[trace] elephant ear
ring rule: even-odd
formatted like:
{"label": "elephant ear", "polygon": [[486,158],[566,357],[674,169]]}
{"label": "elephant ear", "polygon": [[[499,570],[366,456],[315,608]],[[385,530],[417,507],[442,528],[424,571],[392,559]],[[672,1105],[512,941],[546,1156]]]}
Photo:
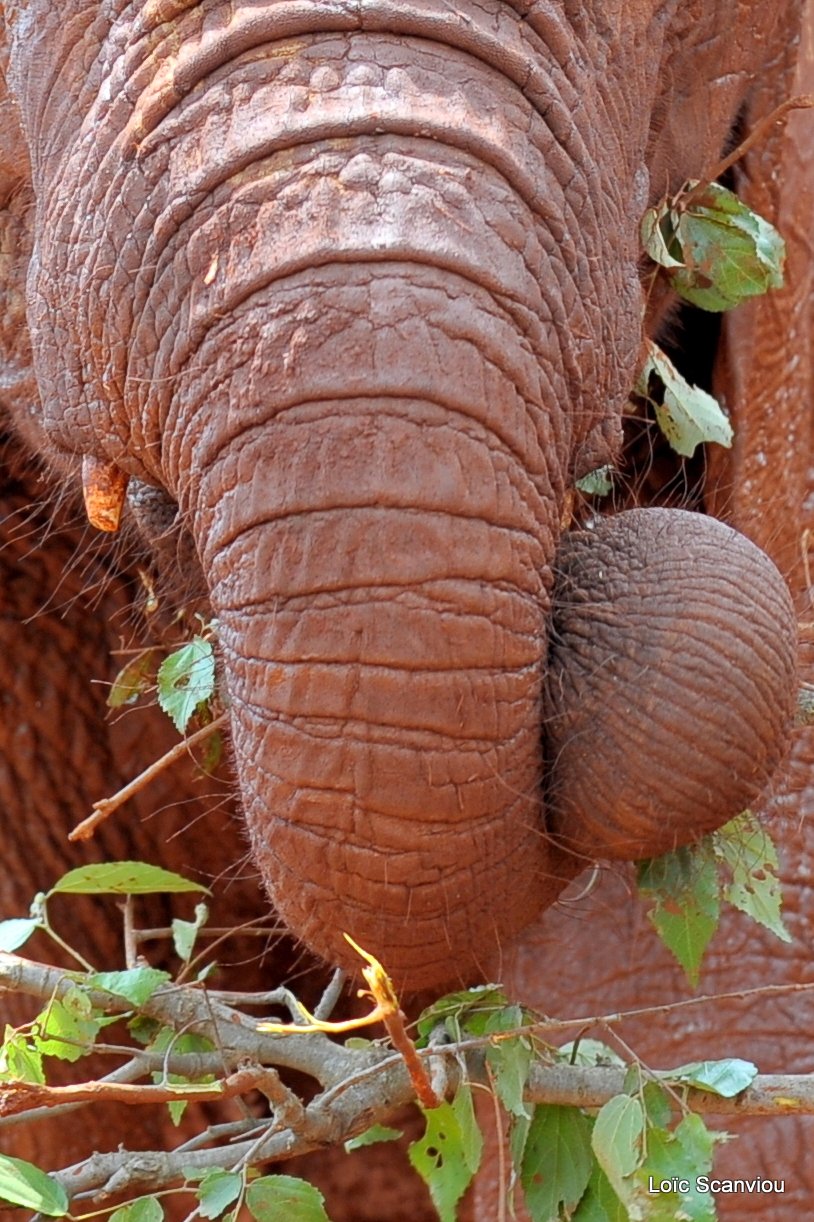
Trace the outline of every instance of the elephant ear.
{"label": "elephant ear", "polygon": [[[814,390],[814,261],[811,232],[811,201],[814,190],[814,111],[798,109],[778,125],[735,167],[736,189],[742,201],[774,223],[786,239],[787,251],[785,286],[723,315],[713,386],[735,425],[732,451],[710,446],[706,509],[741,530],[769,554],[786,577],[795,595],[804,590],[803,535],[807,526],[814,526],[814,507],[809,508],[812,459],[811,403]],[[794,95],[814,93],[814,0],[805,0],[801,37],[792,37],[792,30],[778,30],[786,70],[757,77],[746,103],[743,131],[748,133],[780,104]]]}

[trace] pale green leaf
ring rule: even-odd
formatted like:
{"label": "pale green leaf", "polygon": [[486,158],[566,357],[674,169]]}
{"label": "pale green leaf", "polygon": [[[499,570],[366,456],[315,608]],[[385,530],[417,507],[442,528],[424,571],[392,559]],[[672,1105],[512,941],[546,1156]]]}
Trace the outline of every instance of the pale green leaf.
{"label": "pale green leaf", "polygon": [[28,918],[14,918],[0,922],[0,951],[13,952],[23,945],[39,926],[39,922]]}
{"label": "pale green leaf", "polygon": [[642,1160],[642,1136],[644,1128],[644,1113],[639,1099],[624,1095],[618,1095],[609,1100],[600,1110],[596,1118],[591,1138],[592,1148],[601,1167],[615,1191],[623,1200],[625,1191],[623,1180],[633,1173]]}
{"label": "pale green leaf", "polygon": [[158,655],[155,649],[146,649],[128,662],[119,672],[114,680],[107,698],[107,705],[111,708],[118,708],[134,702],[149,688],[155,677],[155,667]]}
{"label": "pale green leaf", "polygon": [[357,1149],[382,1142],[388,1142],[397,1140],[403,1136],[402,1131],[376,1124],[357,1136],[350,1139],[344,1143],[345,1150],[349,1153]]}
{"label": "pale green leaf", "polygon": [[173,919],[171,927],[174,948],[179,958],[184,962],[189,962],[199,931],[207,921],[209,913],[206,904],[196,904],[194,921],[189,922],[178,918]]}
{"label": "pale green leaf", "polygon": [[120,971],[92,973],[85,978],[85,984],[124,998],[135,1006],[143,1005],[161,985],[171,979],[170,973],[157,969],[144,967]]}
{"label": "pale green leaf", "polygon": [[209,1219],[216,1219],[239,1197],[243,1184],[243,1177],[240,1173],[214,1170],[207,1173],[201,1181],[198,1189],[199,1211],[202,1217]]}
{"label": "pale green leaf", "polygon": [[613,467],[608,464],[590,472],[576,481],[575,485],[578,490],[586,495],[605,496],[611,492],[613,487]]}
{"label": "pale green leaf", "polygon": [[593,1161],[591,1154],[591,1122],[578,1108],[555,1105],[539,1105],[535,1108],[525,1146],[521,1171],[521,1180],[527,1209],[533,1222],[547,1222],[560,1216],[561,1207],[573,1209],[583,1195],[589,1182]]}
{"label": "pale green leaf", "polygon": [[51,1217],[63,1217],[68,1213],[69,1205],[66,1193],[62,1187],[35,1166],[25,1161],[0,1154],[0,1202],[32,1209]]}
{"label": "pale green leaf", "polygon": [[557,1050],[559,1060],[567,1064],[589,1067],[625,1067],[625,1062],[614,1050],[601,1041],[589,1037],[565,1044]]}
{"label": "pale green leaf", "polygon": [[686,1117],[672,1134],[660,1128],[648,1132],[646,1160],[635,1175],[635,1184],[627,1202],[639,1210],[646,1207],[639,1215],[651,1222],[674,1222],[677,1218],[689,1222],[713,1222],[716,1217],[714,1199],[710,1193],[700,1191],[697,1186],[697,1177],[711,1172],[713,1145],[720,1136],[709,1132],[700,1116],[692,1114]]}
{"label": "pale green leaf", "polygon": [[212,643],[200,637],[196,637],[191,641],[166,658],[159,669],[157,679],[159,705],[171,719],[180,733],[184,733],[188,723],[198,705],[208,700],[213,694],[215,687],[215,664]]}
{"label": "pale green leaf", "polygon": [[778,865],[777,851],[769,835],[751,812],[746,811],[713,834],[712,841],[714,854],[731,872],[731,881],[724,887],[723,894],[727,901],[785,942],[791,942],[791,937],[781,917],[782,889],[777,875]]}
{"label": "pale green leaf", "polygon": [[323,1195],[312,1185],[300,1179],[285,1175],[273,1175],[256,1180],[247,1188],[246,1203],[249,1211],[258,1222],[330,1222],[325,1207]]}
{"label": "pale green leaf", "polygon": [[680,1084],[687,1085],[728,1098],[733,1097],[750,1086],[759,1072],[757,1067],[751,1062],[735,1058],[727,1058],[714,1061],[704,1061],[683,1065],[671,1070],[659,1071],[657,1077],[674,1085]]}
{"label": "pale green leaf", "polygon": [[[720,311],[732,308],[744,300],[782,286],[785,246],[783,239],[770,223],[743,204],[734,193],[717,183],[711,183],[685,205],[679,198],[673,211],[675,240],[684,266],[672,269],[670,275],[671,285],[681,297],[705,310]],[[688,191],[692,192],[697,183],[688,183]]]}
{"label": "pale green leaf", "polygon": [[0,1050],[0,1081],[20,1081],[41,1084],[46,1083],[42,1063],[42,1053],[30,1043],[28,1038],[22,1031],[18,1031],[7,1024],[5,1031],[3,1044]]}
{"label": "pale green leaf", "polygon": [[455,1222],[457,1204],[471,1181],[473,1173],[467,1161],[463,1136],[458,1118],[451,1104],[444,1102],[437,1108],[428,1110],[422,1109],[426,1124],[425,1134],[409,1147],[409,1158],[412,1165],[427,1185],[441,1222]]}
{"label": "pale green leaf", "polygon": [[125,861],[87,865],[70,871],[57,882],[48,894],[132,894],[199,892],[208,892],[207,888],[159,867],[136,861]]}
{"label": "pale green leaf", "polygon": [[[727,448],[731,446],[733,434],[729,421],[716,400],[705,391],[688,383],[665,354],[650,339],[646,340],[648,356],[635,389],[652,403],[660,429],[676,453],[691,457],[699,443],[714,442]],[[663,387],[662,403],[652,399],[649,393],[650,376],[656,377]]]}
{"label": "pale green leaf", "polygon": [[798,694],[797,707],[795,719],[795,725],[802,726],[807,726],[814,725],[814,691],[809,687],[804,687],[799,690]]}
{"label": "pale green leaf", "polygon": [[655,903],[648,916],[663,942],[681,964],[693,986],[697,985],[704,952],[717,927],[720,913],[719,888],[715,861],[707,841],[691,848],[683,847],[672,853],[640,863],[637,880],[640,893]]}
{"label": "pale green leaf", "polygon": [[79,1060],[91,1047],[102,1024],[101,1016],[94,1013],[91,1001],[78,987],[72,987],[63,994],[62,998],[53,1000],[37,1018],[33,1029],[32,1040],[37,1050],[44,1056],[53,1056],[71,1063]]}
{"label": "pale green leaf", "polygon": [[159,1200],[151,1196],[137,1199],[115,1210],[106,1222],[161,1222],[164,1217],[164,1212]]}
{"label": "pale green leaf", "polygon": [[642,219],[640,230],[640,238],[645,251],[656,264],[667,269],[684,267],[684,264],[680,257],[676,257],[678,252],[673,223],[670,217],[668,201],[664,201],[661,205],[647,210]]}

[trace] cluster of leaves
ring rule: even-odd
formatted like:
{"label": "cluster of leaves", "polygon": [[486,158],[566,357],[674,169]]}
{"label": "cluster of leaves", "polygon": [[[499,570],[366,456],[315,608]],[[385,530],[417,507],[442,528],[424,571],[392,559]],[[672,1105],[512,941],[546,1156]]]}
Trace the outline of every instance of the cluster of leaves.
{"label": "cluster of leaves", "polygon": [[[425,1011],[418,1022],[419,1047],[448,1041],[460,1046],[461,1083],[452,1101],[425,1112],[426,1132],[410,1149],[411,1163],[427,1183],[441,1222],[455,1222],[457,1204],[480,1166],[483,1142],[477,1120],[463,1052],[472,1041],[486,1045],[484,1056],[488,1080],[508,1119],[508,1143],[513,1169],[512,1197],[519,1188],[532,1222],[622,1222],[651,1219],[657,1222],[684,1216],[699,1222],[714,1222],[714,1198],[696,1188],[696,1177],[711,1170],[713,1145],[725,1135],[709,1133],[701,1117],[686,1110],[674,1125],[675,1088],[692,1087],[731,1098],[750,1085],[758,1072],[753,1064],[735,1059],[691,1064],[645,1078],[639,1065],[627,1070],[623,1090],[597,1111],[556,1104],[530,1104],[525,1100],[532,1067],[542,1062],[593,1067],[625,1066],[615,1052],[597,1040],[586,1040],[557,1049],[541,1045],[534,1035],[534,1016],[508,1000],[497,986],[490,985],[446,996]],[[650,1179],[689,1181],[689,1188],[653,1194]],[[375,1139],[388,1139],[400,1135],[390,1129]]]}
{"label": "cluster of leaves", "polygon": [[[677,193],[646,212],[640,228],[643,248],[680,298],[704,310],[717,312],[731,309],[747,299],[782,286],[786,244],[775,228],[720,184],[690,181]],[[681,456],[692,457],[698,444],[710,441],[729,448],[732,440],[732,428],[720,404],[704,390],[690,384],[657,345],[648,339],[646,358],[632,393],[652,406],[659,427],[672,448]],[[576,487],[585,494],[603,496],[612,490],[612,469],[605,466],[579,480]]]}
{"label": "cluster of leaves", "polygon": [[[541,1042],[533,1014],[508,1000],[497,985],[488,985],[444,997],[424,1012],[417,1023],[416,1048],[457,1061],[457,1087],[452,1098],[422,1109],[426,1132],[409,1148],[409,1161],[428,1186],[441,1222],[455,1222],[457,1205],[480,1165],[483,1146],[473,1095],[485,1080],[505,1113],[513,1171],[512,1193],[521,1191],[533,1222],[621,1222],[625,1218],[657,1220],[683,1216],[705,1222],[714,1218],[713,1198],[695,1191],[652,1194],[648,1177],[690,1179],[709,1166],[715,1141],[698,1116],[688,1112],[675,1092],[690,1086],[730,1097],[751,1084],[755,1067],[737,1060],[691,1065],[660,1074],[628,1069],[623,1090],[598,1110],[528,1102],[530,1078],[537,1065],[622,1066],[611,1049],[590,1039],[558,1049]],[[125,1023],[132,1041],[163,1057],[214,1053],[216,1044],[202,1036],[159,1021],[148,1012],[154,997],[170,987],[170,973],[140,963],[118,971],[84,970],[60,974],[60,985],[33,1020],[18,1028],[6,1027],[0,1054],[0,1083],[45,1086],[49,1059],[75,1062],[92,1051],[99,1035],[110,1023]],[[180,1165],[181,1187],[157,1190],[109,1212],[110,1222],[162,1222],[162,1192],[189,1194],[200,1217],[234,1222],[243,1206],[259,1222],[284,1216],[288,1222],[329,1222],[323,1199],[315,1187],[287,1175],[265,1175],[249,1162],[237,1165],[223,1146],[223,1165],[200,1170]],[[83,894],[130,896],[154,892],[202,892],[203,887],[162,869],[133,861],[75,868],[32,904],[32,916],[0,922],[0,950],[14,951],[39,929],[70,950],[50,924],[47,905],[52,897]],[[0,1201],[54,1217],[70,1217],[70,1203],[61,1182],[30,1163],[0,1154]],[[182,966],[171,993],[204,984],[204,971],[193,986],[178,984],[189,967],[196,938],[206,919],[205,905],[198,904],[193,921],[175,919],[170,932]],[[165,1087],[178,1087],[179,1099],[167,1102],[175,1122],[196,1091],[211,1090],[214,1074],[171,1074],[166,1066],[151,1078]],[[346,1143],[348,1150],[400,1137],[399,1131],[377,1124]],[[351,1038],[346,1044],[370,1069],[371,1043]],[[755,881],[732,862],[732,886],[748,893]],[[382,1064],[393,1063],[381,1049]]]}
{"label": "cluster of leaves", "polygon": [[777,874],[778,862],[776,849],[769,835],[750,811],[746,811],[723,827],[694,846],[682,848],[658,858],[640,863],[637,880],[640,893],[651,905],[648,915],[659,936],[684,969],[692,985],[697,986],[703,955],[719,923],[722,901],[726,901],[786,942],[791,940],[781,916],[782,894]]}
{"label": "cluster of leaves", "polygon": [[[215,659],[212,639],[217,630],[216,620],[201,625],[201,631],[184,644],[163,658],[158,647],[144,648],[127,662],[114,679],[107,700],[108,707],[115,709],[135,703],[144,695],[155,691],[160,708],[166,713],[180,734],[185,734],[193,718],[203,727],[215,720],[217,693]],[[222,750],[222,738],[215,728],[207,742],[202,767],[207,772],[214,771],[220,761]]]}

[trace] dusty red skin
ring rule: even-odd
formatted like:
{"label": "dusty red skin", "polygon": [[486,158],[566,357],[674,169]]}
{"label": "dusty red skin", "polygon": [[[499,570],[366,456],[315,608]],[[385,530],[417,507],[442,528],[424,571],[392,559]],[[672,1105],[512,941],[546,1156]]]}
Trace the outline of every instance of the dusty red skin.
{"label": "dusty red skin", "polygon": [[636,509],[596,522],[593,528],[564,536],[559,550],[544,704],[550,830],[564,846],[584,859],[641,859],[663,854],[714,830],[750,806],[763,791],[787,751],[797,698],[797,624],[788,588],[769,558],[741,534],[705,515],[666,509]]}
{"label": "dusty red skin", "polygon": [[[638,294],[631,270],[638,254],[637,221],[645,206],[715,161],[745,98],[749,106],[746,122],[803,87],[782,73],[801,43],[796,6],[687,0],[680,4],[583,2],[468,5],[465,24],[447,6],[405,3],[251,5],[256,48],[186,93],[200,65],[207,71],[223,59],[216,27],[226,6],[215,0],[100,5],[93,0],[5,0],[2,16],[16,41],[10,79],[20,103],[12,109],[0,95],[0,207],[2,275],[12,277],[11,291],[0,297],[1,405],[30,446],[53,455],[53,445],[118,461],[125,469],[178,495],[204,549],[215,512],[205,505],[185,434],[197,426],[187,411],[217,389],[222,396],[212,414],[215,450],[227,400],[266,423],[260,394],[276,393],[302,351],[314,370],[313,348],[298,346],[319,319],[308,274],[309,263],[324,264],[338,248],[343,266],[357,262],[355,243],[337,246],[340,237],[353,238],[332,200],[323,208],[318,194],[342,173],[302,175],[303,195],[296,195],[296,176],[308,161],[308,142],[317,135],[316,151],[348,162],[347,181],[365,183],[370,167],[354,161],[354,153],[386,148],[399,156],[417,148],[446,157],[452,138],[459,166],[470,170],[463,192],[482,178],[484,163],[509,182],[538,212],[545,259],[531,264],[540,288],[528,315],[513,297],[506,297],[532,362],[541,352],[548,390],[541,406],[557,432],[557,444],[543,447],[555,503],[546,502],[546,531],[556,537],[560,495],[575,474],[604,462],[627,385],[631,383],[639,334]],[[738,468],[734,488],[738,504],[759,526],[768,548],[782,535],[786,557],[799,557],[799,513],[811,448],[793,432],[800,405],[811,398],[803,330],[796,330],[795,392],[778,397],[767,383],[762,355],[780,360],[792,331],[784,308],[770,310],[778,325],[764,329],[760,366],[747,385],[739,381],[754,352],[754,312],[746,306],[724,324],[736,330],[749,356],[729,354],[728,404],[757,405],[755,418],[739,422],[737,445],[748,435],[749,471]],[[511,985],[550,1012],[571,993],[571,1013],[642,1002],[665,973],[665,964],[618,943],[620,925],[637,920],[629,891],[621,888],[596,904],[604,941],[568,907],[548,941],[526,940],[527,954]],[[542,117],[540,157],[533,163],[526,149],[501,138],[476,144],[466,89],[495,55],[483,49],[484,27],[508,77],[525,85],[530,63],[541,88],[530,94]],[[293,307],[288,362],[279,377],[246,310],[231,333],[222,316],[258,286],[270,301],[277,291],[268,274],[278,232],[287,262],[279,271],[301,313]],[[27,868],[41,849],[43,827],[51,828],[47,794],[39,786],[36,812],[22,805],[17,785],[2,808],[23,838],[4,842],[4,913],[19,914],[31,896]],[[387,84],[360,77],[337,92],[331,81],[362,8],[369,28],[353,67],[364,70],[376,27],[389,28],[409,70],[398,64],[390,105]],[[442,46],[439,56],[447,94],[414,87],[401,104],[398,94],[409,81],[414,44],[398,40],[402,34],[420,35],[423,51],[456,39],[461,53],[451,71]],[[22,325],[30,226],[36,233],[43,299],[33,277],[28,302],[51,444],[44,439],[28,362],[27,335]],[[763,182],[798,202],[798,220],[787,229],[804,249],[808,245],[810,191],[787,187],[794,175],[767,162],[750,173],[748,187]],[[486,295],[502,292],[505,272],[495,264],[494,245],[468,221],[457,229],[477,267],[474,278]],[[292,167],[291,224],[275,229],[281,212],[258,219],[266,169]],[[226,360],[207,382],[201,368],[223,344],[236,346],[246,324],[245,349],[255,357],[254,385],[240,384]],[[428,359],[427,333],[405,314],[393,328],[411,379]],[[737,988],[760,966],[754,938],[745,937],[734,953],[718,957]],[[449,204],[438,192],[404,226],[411,241],[429,228],[440,237]],[[802,940],[778,969],[785,979],[805,976],[806,886],[797,886],[795,915]],[[368,367],[339,331],[329,360],[343,400],[345,379]],[[265,160],[247,147],[258,131],[256,114],[248,121],[253,96],[280,140]],[[43,725],[34,775],[60,774],[64,739],[55,744]],[[295,73],[300,52],[310,72],[281,96],[282,117],[272,112],[275,73],[287,69]],[[768,1030],[764,1046],[777,1051],[794,1025],[810,1028],[790,1006]],[[511,250],[524,252],[528,231],[522,206],[499,226]],[[469,943],[485,944],[482,922],[500,908],[492,887],[473,911]],[[687,1042],[684,1011],[676,1011],[673,1064],[699,1053],[695,1030]],[[492,107],[488,93],[477,97],[474,108],[481,130],[498,120],[507,92]],[[32,204],[25,141],[15,135],[18,119],[25,125],[32,154],[38,211]],[[764,511],[778,501],[777,471],[792,468],[797,482],[784,478],[782,522]],[[210,60],[188,53],[204,21],[213,42]],[[64,650],[73,662],[90,624],[79,616]],[[536,39],[534,56],[512,56],[507,26],[522,39]],[[107,762],[98,734],[82,737],[95,770]],[[337,101],[330,124],[304,131],[303,116],[324,113],[330,100]],[[755,1052],[754,1019],[738,1016],[745,1056]],[[456,362],[446,403],[470,395]],[[554,320],[535,348],[527,338],[535,316]],[[336,36],[311,42],[296,36],[310,21],[309,39],[324,26],[328,14]],[[278,44],[266,43],[258,19],[273,13]],[[595,1001],[584,1001],[590,961],[607,974],[593,981]],[[654,1063],[665,1049],[662,1030],[649,1023]],[[168,77],[177,52],[193,65],[178,72],[176,91]],[[456,90],[461,99],[462,128],[448,122]],[[465,947],[453,966],[464,978],[472,973]],[[450,269],[450,258],[431,251],[427,267]],[[712,1053],[734,1052],[727,1026]],[[718,506],[725,508],[733,477],[724,472]],[[365,262],[372,249],[369,225],[358,237]],[[209,825],[200,824],[197,840],[203,848],[213,848]],[[798,1189],[794,1199],[794,1218],[811,1202]],[[715,1004],[707,1031],[721,1029],[720,1007]],[[99,790],[77,797],[80,817]],[[755,80],[770,101],[755,108]],[[778,1170],[777,1149],[763,1165],[771,1175]],[[228,209],[241,188],[244,205],[231,216]],[[255,753],[249,741],[242,751],[250,769]],[[457,70],[463,62],[474,69],[463,83]],[[226,113],[234,102],[235,126],[226,130]],[[492,1221],[497,1207],[488,1201],[481,1216]],[[796,784],[806,787],[808,753]],[[521,435],[538,428],[518,416]],[[375,247],[376,260],[387,259],[387,243]],[[352,92],[355,105],[353,124],[346,120]],[[211,331],[212,344],[199,350],[200,339]],[[491,323],[477,343],[493,340]],[[218,99],[206,121],[206,98]],[[775,958],[775,948],[762,947],[763,959]],[[163,57],[165,75],[159,81],[155,67]],[[235,849],[218,846],[230,863]],[[538,897],[541,905],[555,892],[553,887]],[[396,1217],[386,1206],[374,1217]],[[512,965],[498,957],[500,975]],[[405,1216],[417,1222],[418,1212],[410,1206]],[[309,245],[314,220],[319,242]],[[299,151],[288,147],[301,131]],[[85,146],[75,143],[84,123]],[[313,186],[313,217],[306,211]],[[806,1162],[800,1146],[796,1171]],[[591,432],[593,418],[607,424]],[[244,84],[232,91],[241,70]],[[804,853],[790,850],[796,864]],[[295,260],[300,279],[290,275]]]}
{"label": "dusty red skin", "polygon": [[[553,857],[541,811],[540,707],[550,572],[566,490],[575,476],[609,455],[641,340],[637,221],[647,201],[647,167],[664,176],[665,141],[678,146],[678,181],[719,148],[736,114],[746,79],[714,62],[715,96],[702,137],[688,145],[664,132],[664,114],[678,122],[684,97],[660,98],[677,42],[696,36],[659,6],[630,3],[617,29],[604,7],[482,3],[461,14],[439,0],[342,6],[317,0],[245,5],[107,5],[8,4],[12,48],[9,82],[18,99],[38,205],[28,307],[45,427],[54,445],[109,461],[176,498],[196,540],[221,633],[241,794],[255,854],[279,911],[304,941],[330,960],[349,962],[342,929],[385,959],[400,984],[417,988],[478,974],[487,955],[553,900],[575,866]],[[744,74],[773,18],[758,9],[732,63]]]}

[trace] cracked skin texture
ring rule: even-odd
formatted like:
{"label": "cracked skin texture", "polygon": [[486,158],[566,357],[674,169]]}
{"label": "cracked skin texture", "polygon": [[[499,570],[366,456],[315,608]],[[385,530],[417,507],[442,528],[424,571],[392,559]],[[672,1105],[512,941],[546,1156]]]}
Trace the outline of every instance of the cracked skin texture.
{"label": "cracked skin texture", "polygon": [[[645,206],[716,159],[740,111],[768,86],[784,89],[793,71],[799,7],[728,3],[480,3],[271,4],[96,4],[6,0],[2,13],[11,50],[2,169],[7,228],[3,403],[21,439],[77,479],[77,454],[108,460],[177,504],[221,627],[240,798],[255,858],[279,910],[300,937],[330,960],[342,957],[341,927],[388,961],[401,983],[438,984],[452,969],[468,981],[486,969],[582,864],[546,841],[541,805],[541,697],[552,572],[565,495],[577,477],[612,456],[641,341],[637,222]],[[26,289],[22,281],[32,240],[37,252]],[[724,492],[710,490],[710,506],[725,514]],[[30,333],[37,391],[25,349]]]}

